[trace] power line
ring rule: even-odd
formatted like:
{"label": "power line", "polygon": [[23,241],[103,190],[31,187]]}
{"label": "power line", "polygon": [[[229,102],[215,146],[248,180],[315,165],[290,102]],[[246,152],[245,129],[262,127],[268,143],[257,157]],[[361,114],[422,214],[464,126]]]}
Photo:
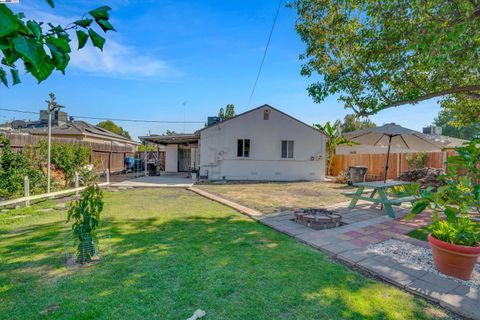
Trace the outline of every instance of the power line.
{"label": "power line", "polygon": [[273,22],[269,35],[263,55],[259,69],[256,78],[255,82],[250,95],[248,103],[248,107],[250,107],[250,104],[254,94],[263,66],[269,46],[273,32],[275,27],[279,12],[280,8],[281,8],[282,0],[279,0],[279,2]]}
{"label": "power line", "polygon": [[[205,121],[191,121],[161,120],[154,120],[136,119],[132,119],[112,118],[96,117],[84,116],[72,115],[73,118],[86,119],[96,120],[109,121],[107,120],[115,121],[132,122],[155,123],[166,123],[171,124],[182,123],[186,124],[187,123],[205,123]],[[0,111],[5,111],[21,113],[26,114],[33,114],[37,115],[38,113],[39,112],[27,111],[15,109],[0,108]]]}

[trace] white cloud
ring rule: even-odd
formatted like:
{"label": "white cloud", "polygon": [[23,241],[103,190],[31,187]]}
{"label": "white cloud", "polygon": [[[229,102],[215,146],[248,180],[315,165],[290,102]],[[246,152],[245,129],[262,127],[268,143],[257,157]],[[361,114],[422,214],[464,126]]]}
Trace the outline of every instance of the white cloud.
{"label": "white cloud", "polygon": [[[92,46],[91,41],[81,50],[76,50],[77,44],[76,35],[72,31],[71,36],[72,41],[71,44],[72,48],[71,59],[67,72],[70,67],[97,75],[113,77],[138,78],[149,77],[164,77],[177,75],[179,74],[164,61],[148,55],[143,54],[136,48],[132,46],[124,44],[116,40],[112,39],[113,32],[109,32],[105,37],[106,41],[103,52]],[[78,19],[80,17],[69,17],[57,15],[51,13],[26,4],[21,4],[16,11],[22,11],[28,13],[27,18],[42,21],[50,22],[56,25],[59,24],[64,26]]]}
{"label": "white cloud", "polygon": [[149,56],[140,54],[137,49],[133,47],[124,45],[112,39],[107,39],[104,47],[103,52],[89,44],[81,50],[72,50],[70,66],[85,71],[107,76],[125,76],[134,78],[145,77],[165,76],[170,69],[165,62]]}

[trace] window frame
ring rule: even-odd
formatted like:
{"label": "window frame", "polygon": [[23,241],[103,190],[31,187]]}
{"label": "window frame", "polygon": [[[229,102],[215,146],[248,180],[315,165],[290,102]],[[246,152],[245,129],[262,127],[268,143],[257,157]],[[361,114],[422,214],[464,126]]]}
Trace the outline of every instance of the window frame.
{"label": "window frame", "polygon": [[[245,138],[243,139],[237,139],[237,158],[250,158],[251,148],[251,139]],[[241,142],[241,146],[240,144]]]}
{"label": "window frame", "polygon": [[[281,159],[294,159],[294,152],[295,148],[294,144],[294,140],[281,140]],[[284,148],[285,145],[285,150]]]}

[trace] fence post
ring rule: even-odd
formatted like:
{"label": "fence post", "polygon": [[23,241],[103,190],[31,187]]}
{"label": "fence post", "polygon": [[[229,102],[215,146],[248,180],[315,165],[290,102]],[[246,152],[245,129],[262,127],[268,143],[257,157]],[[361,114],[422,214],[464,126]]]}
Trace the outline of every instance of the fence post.
{"label": "fence post", "polygon": [[108,168],[106,170],[106,177],[107,189],[110,189],[110,172]]}
{"label": "fence post", "polygon": [[[77,189],[79,188],[79,176],[78,172],[75,172],[75,188]],[[75,193],[77,198],[79,195],[79,190],[78,190]]]}
{"label": "fence post", "polygon": [[[28,176],[24,176],[24,195],[25,197],[29,197],[30,195],[30,187],[29,180]],[[25,202],[25,206],[28,207],[30,206],[30,200],[27,199]]]}

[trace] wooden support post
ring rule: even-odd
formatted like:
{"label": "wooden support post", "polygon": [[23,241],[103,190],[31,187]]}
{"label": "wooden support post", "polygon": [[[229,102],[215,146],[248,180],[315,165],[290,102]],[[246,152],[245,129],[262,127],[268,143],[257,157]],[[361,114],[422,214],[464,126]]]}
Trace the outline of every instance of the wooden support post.
{"label": "wooden support post", "polygon": [[147,152],[148,144],[149,143],[145,142],[144,159],[144,175],[147,176]]}
{"label": "wooden support post", "polygon": [[[79,176],[78,172],[75,172],[75,187],[76,189],[79,188]],[[80,196],[79,195],[79,191],[78,189],[75,193],[76,197]]]}
{"label": "wooden support post", "polygon": [[[29,178],[30,177],[26,176],[24,178],[24,195],[25,197],[29,197],[30,195],[30,187]],[[30,200],[28,199],[26,200],[25,201],[25,206],[28,207],[30,206]]]}

